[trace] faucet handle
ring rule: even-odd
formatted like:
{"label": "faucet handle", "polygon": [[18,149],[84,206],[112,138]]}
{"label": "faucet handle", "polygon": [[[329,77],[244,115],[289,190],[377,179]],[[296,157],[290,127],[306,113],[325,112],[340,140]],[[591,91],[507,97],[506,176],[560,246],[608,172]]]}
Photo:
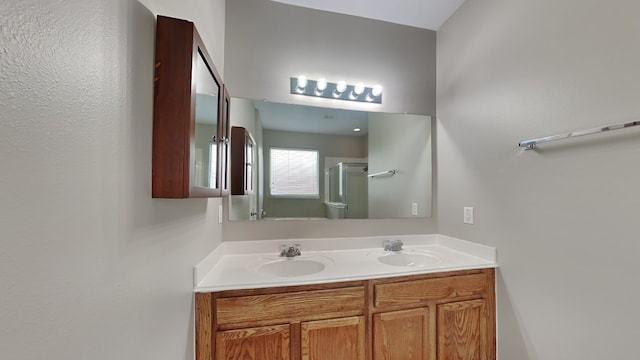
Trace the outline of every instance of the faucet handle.
{"label": "faucet handle", "polygon": [[398,239],[393,241],[392,242],[392,250],[394,251],[398,251],[403,250],[403,244],[402,240]]}

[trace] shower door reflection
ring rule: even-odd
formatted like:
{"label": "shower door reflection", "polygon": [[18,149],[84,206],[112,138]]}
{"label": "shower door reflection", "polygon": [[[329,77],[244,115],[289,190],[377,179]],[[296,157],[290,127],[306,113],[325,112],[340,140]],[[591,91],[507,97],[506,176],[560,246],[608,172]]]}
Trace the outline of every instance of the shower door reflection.
{"label": "shower door reflection", "polygon": [[352,163],[340,162],[329,169],[329,200],[327,204],[328,218],[364,219],[368,218],[368,179],[367,177],[368,163]]}

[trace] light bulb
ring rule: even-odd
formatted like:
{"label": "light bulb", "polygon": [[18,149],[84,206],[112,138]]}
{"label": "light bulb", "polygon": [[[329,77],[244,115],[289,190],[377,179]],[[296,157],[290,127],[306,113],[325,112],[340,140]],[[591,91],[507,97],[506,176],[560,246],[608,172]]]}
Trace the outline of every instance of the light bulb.
{"label": "light bulb", "polygon": [[364,92],[365,88],[363,84],[361,83],[357,83],[353,88],[349,95],[349,97],[351,100],[355,100]]}
{"label": "light bulb", "polygon": [[365,89],[365,87],[363,83],[357,83],[354,87],[354,91],[353,89],[354,94],[359,95],[363,93]]}
{"label": "light bulb", "polygon": [[327,86],[327,83],[326,79],[322,78],[321,78],[317,80],[317,85],[316,85],[318,90],[323,91],[325,90]]}
{"label": "light bulb", "polygon": [[317,80],[316,84],[316,88],[315,92],[318,96],[322,95],[327,86],[327,82],[326,79],[322,78],[321,78]]}
{"label": "light bulb", "polygon": [[336,87],[334,93],[334,97],[339,97],[346,91],[347,87],[346,82],[344,81],[339,81],[336,85]]}
{"label": "light bulb", "polygon": [[307,85],[307,79],[305,75],[301,75],[297,77],[297,88],[298,92],[303,92]]}
{"label": "light bulb", "polygon": [[382,94],[382,86],[380,85],[375,85],[371,90],[369,94],[367,95],[366,100],[370,102],[374,100]]}
{"label": "light bulb", "polygon": [[372,88],[371,93],[374,97],[377,97],[381,95],[383,89],[381,85],[376,85]]}

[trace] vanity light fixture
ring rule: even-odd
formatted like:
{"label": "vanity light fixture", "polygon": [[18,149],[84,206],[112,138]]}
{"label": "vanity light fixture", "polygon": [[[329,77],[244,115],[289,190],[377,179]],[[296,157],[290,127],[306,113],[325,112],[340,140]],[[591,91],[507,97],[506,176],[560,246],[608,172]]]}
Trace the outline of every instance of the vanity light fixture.
{"label": "vanity light fixture", "polygon": [[344,81],[339,81],[336,83],[329,82],[323,78],[316,80],[307,79],[305,75],[290,78],[290,94],[302,95],[332,99],[346,100],[350,101],[374,103],[381,104],[382,100],[382,85],[376,85],[372,87],[368,87],[359,82],[354,85],[349,85]]}

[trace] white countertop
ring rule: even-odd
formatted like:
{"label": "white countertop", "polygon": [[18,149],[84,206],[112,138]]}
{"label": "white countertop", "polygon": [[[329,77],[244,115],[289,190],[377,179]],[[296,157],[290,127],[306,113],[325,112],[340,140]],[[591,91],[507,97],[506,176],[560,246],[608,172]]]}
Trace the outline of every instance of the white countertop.
{"label": "white countertop", "polygon": [[[309,239],[294,239],[224,242],[194,268],[195,292],[211,292],[229,290],[328,283],[450,271],[497,267],[496,248],[437,234],[418,235]],[[309,259],[322,261],[325,266],[325,270],[309,275],[287,277],[265,274],[256,269],[263,263],[285,259],[279,256],[280,244],[299,244],[303,255],[292,259]],[[383,240],[401,239],[407,252],[422,253],[437,257],[437,263],[424,266],[397,266],[384,264],[378,261],[379,257],[389,253],[382,249]]]}

